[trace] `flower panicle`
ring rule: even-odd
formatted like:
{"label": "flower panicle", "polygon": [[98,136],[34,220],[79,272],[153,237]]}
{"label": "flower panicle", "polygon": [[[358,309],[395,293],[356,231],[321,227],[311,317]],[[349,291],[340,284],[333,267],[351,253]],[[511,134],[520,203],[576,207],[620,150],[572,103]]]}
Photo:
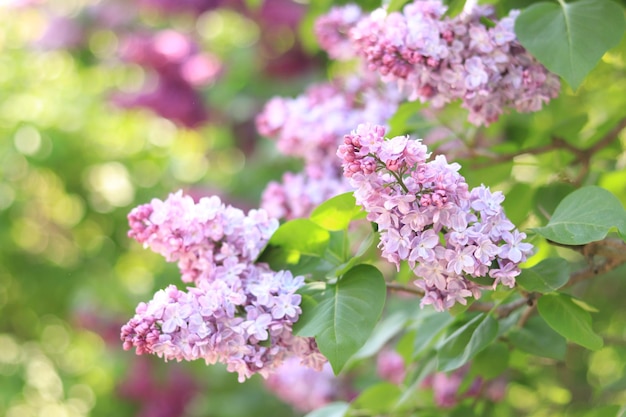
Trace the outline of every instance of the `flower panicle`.
{"label": "flower panicle", "polygon": [[376,223],[381,232],[380,247],[384,258],[399,267],[401,261],[407,261],[417,277],[415,284],[425,292],[422,305],[432,304],[437,310],[445,310],[457,303],[465,304],[468,297],[479,297],[483,287],[472,280],[476,278],[489,277],[493,280],[489,287],[495,288],[499,283],[512,288],[515,284],[515,278],[520,272],[519,265],[531,254],[532,245],[523,241],[527,236],[516,229],[506,216],[501,205],[504,199],[502,192],[493,192],[483,185],[470,190],[457,163],[449,163],[443,154],[433,158],[421,141],[402,136],[386,139],[384,126],[363,124],[344,137],[344,144],[339,147],[337,154],[342,160],[344,175],[349,178],[357,203],[366,210],[368,220]]}
{"label": "flower panicle", "polygon": [[269,217],[264,210],[252,210],[246,215],[241,210],[224,205],[218,197],[203,198],[196,204],[192,198],[177,192],[164,201],[154,199],[151,203],[137,207],[129,214],[130,236],[172,262],[177,261],[184,282],[194,284],[183,291],[172,285],[157,292],[149,302],[138,304],[135,315],[120,331],[125,350],[135,348],[137,354],[154,354],[167,360],[187,361],[204,359],[207,364],[224,363],[229,371],[238,373],[240,382],[257,373],[267,378],[286,358],[297,357],[303,364],[319,370],[326,361],[317,348],[314,339],[298,337],[292,334],[292,327],[301,314],[301,296],[295,292],[305,283],[302,276],[294,276],[288,271],[272,271],[267,264],[256,262],[256,258],[278,226],[277,220]]}

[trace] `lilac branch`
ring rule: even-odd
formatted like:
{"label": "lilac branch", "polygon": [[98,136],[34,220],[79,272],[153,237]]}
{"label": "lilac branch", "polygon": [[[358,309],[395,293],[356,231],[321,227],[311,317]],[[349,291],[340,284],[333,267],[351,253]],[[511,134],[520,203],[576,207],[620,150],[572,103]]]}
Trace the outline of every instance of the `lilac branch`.
{"label": "lilac branch", "polygon": [[[538,155],[553,151],[564,150],[571,153],[576,157],[572,163],[578,163],[582,164],[582,168],[581,172],[574,182],[579,183],[588,171],[591,159],[595,153],[608,146],[616,140],[619,134],[626,126],[626,118],[624,118],[600,140],[590,147],[585,149],[578,148],[560,137],[553,137],[551,143],[539,147],[520,150],[512,153],[500,155],[494,155],[490,156],[488,161],[473,164],[472,168],[477,169],[490,167],[492,165],[511,161],[518,156],[525,154]],[[486,156],[484,155],[475,155],[478,156]]]}

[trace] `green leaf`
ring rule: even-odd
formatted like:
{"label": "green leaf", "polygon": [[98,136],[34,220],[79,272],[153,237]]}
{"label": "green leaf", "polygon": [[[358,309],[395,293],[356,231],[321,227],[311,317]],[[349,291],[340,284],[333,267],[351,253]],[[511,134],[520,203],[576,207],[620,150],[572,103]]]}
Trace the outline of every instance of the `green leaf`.
{"label": "green leaf", "polygon": [[432,122],[425,120],[420,111],[424,109],[425,105],[418,101],[413,101],[411,102],[406,102],[401,104],[388,122],[390,129],[385,135],[389,137],[393,137],[406,134],[409,132],[415,132],[419,127],[430,126]]}
{"label": "green leaf", "polygon": [[533,230],[544,237],[555,242],[567,245],[582,245],[590,242],[602,240],[614,226],[621,232],[626,231],[626,212],[620,201],[615,196],[605,189],[595,186],[588,186],[577,190],[565,197],[558,206],[547,225]]}
{"label": "green leaf", "polygon": [[307,219],[297,219],[285,223],[279,227],[270,239],[268,244],[259,257],[257,261],[268,263],[273,270],[289,269],[293,274],[308,274],[321,270],[332,269],[321,258],[324,254],[329,244],[331,234],[325,229]]}
{"label": "green leaf", "polygon": [[442,335],[444,330],[456,320],[448,312],[435,312],[431,310],[432,314],[423,314],[415,321],[416,335],[414,341],[414,345],[413,358],[415,359],[425,352],[437,342]]}
{"label": "green leaf", "polygon": [[508,198],[503,201],[502,206],[508,218],[513,224],[518,225],[528,219],[528,215],[532,208],[532,198],[535,191],[530,185],[519,182],[518,181],[507,193]]}
{"label": "green leaf", "polygon": [[543,260],[538,264],[528,269],[523,269],[520,275],[516,278],[516,282],[521,286],[528,291],[544,293],[553,292],[567,283],[570,277],[570,267],[568,262],[562,258],[549,258]]}
{"label": "green leaf", "polygon": [[550,218],[550,214],[554,212],[559,203],[569,194],[575,191],[575,187],[568,183],[557,182],[538,188],[533,199],[532,205],[535,212],[540,218],[548,220]]}
{"label": "green leaf", "polygon": [[397,311],[379,322],[376,326],[365,344],[351,357],[351,361],[354,360],[363,359],[375,355],[388,341],[399,333],[405,326],[407,321],[410,317],[407,311]]}
{"label": "green leaf", "polygon": [[548,294],[541,297],[538,302],[538,311],[547,324],[560,334],[569,340],[591,350],[597,350],[603,347],[603,339],[593,332],[591,316],[587,311],[574,302],[571,297],[565,294],[559,293],[557,294]]}
{"label": "green leaf", "polygon": [[287,250],[293,251],[305,255],[318,256],[322,256],[327,248],[330,237],[329,232],[315,223],[307,219],[296,219],[286,222],[280,226],[269,240],[269,245],[279,246]]}
{"label": "green leaf", "polygon": [[382,382],[367,388],[354,400],[350,408],[353,410],[359,410],[359,414],[363,414],[372,415],[385,413],[392,409],[395,404],[402,394],[402,390],[396,385],[386,382]]}
{"label": "green leaf", "polygon": [[410,403],[410,401],[415,399],[415,393],[424,380],[431,374],[436,371],[436,360],[434,351],[430,351],[430,353],[420,361],[420,366],[410,373],[406,379],[408,386],[396,403],[395,409],[402,408]]}
{"label": "green leaf", "polygon": [[466,1],[467,0],[444,0],[444,2],[448,8],[445,14],[445,16],[452,17],[454,17],[458,15],[463,11]]}
{"label": "green leaf", "polygon": [[524,352],[537,356],[560,360],[564,359],[566,351],[566,341],[564,337],[557,333],[539,316],[534,316],[527,321],[523,328],[514,328],[508,333],[508,337],[515,347]]}
{"label": "green leaf", "polygon": [[408,1],[409,0],[390,0],[387,7],[387,11],[388,13],[400,11]]}
{"label": "green leaf", "polygon": [[329,361],[336,375],[340,372],[350,357],[360,349],[367,340],[381,315],[386,295],[386,288],[384,279],[379,270],[370,265],[358,265],[347,272],[336,284],[328,285],[319,303],[312,309],[311,319],[300,328],[297,334],[301,336],[314,336],[321,352]]}
{"label": "green leaf", "polygon": [[521,44],[549,70],[563,77],[573,89],[577,89],[586,76],[608,50],[619,43],[624,31],[624,9],[610,0],[583,0],[567,3],[563,0],[558,0],[558,3],[544,2],[534,4],[523,11],[517,18],[515,24],[515,31]]}
{"label": "green leaf", "polygon": [[617,405],[597,405],[590,410],[585,413],[582,417],[621,417],[625,416],[623,415],[624,408]]}
{"label": "green leaf", "polygon": [[357,217],[361,217],[362,212],[360,207],[356,205],[356,202],[352,192],[348,192],[334,197],[326,201],[315,208],[310,216],[310,220],[320,226],[330,231],[338,231],[347,229],[350,222]]}
{"label": "green leaf", "polygon": [[483,350],[477,354],[472,363],[472,373],[487,379],[491,379],[496,377],[503,373],[507,369],[509,362],[509,349],[507,345],[501,342],[497,342],[489,345]]}
{"label": "green leaf", "polygon": [[300,307],[302,311],[297,321],[293,324],[292,329],[293,333],[295,334],[299,333],[300,329],[306,325],[309,322],[315,318],[314,313],[314,309],[320,302],[314,297],[310,295],[302,294]]}
{"label": "green leaf", "polygon": [[255,11],[259,9],[262,5],[263,4],[263,0],[245,0],[245,3],[248,8]]}
{"label": "green leaf", "polygon": [[346,414],[350,406],[347,402],[334,402],[328,404],[321,408],[315,410],[305,415],[305,417],[344,417]]}
{"label": "green leaf", "polygon": [[438,370],[447,372],[457,369],[469,361],[479,352],[492,342],[496,338],[498,331],[498,322],[489,314],[481,313],[447,337],[443,344],[439,349],[437,358],[438,362]]}

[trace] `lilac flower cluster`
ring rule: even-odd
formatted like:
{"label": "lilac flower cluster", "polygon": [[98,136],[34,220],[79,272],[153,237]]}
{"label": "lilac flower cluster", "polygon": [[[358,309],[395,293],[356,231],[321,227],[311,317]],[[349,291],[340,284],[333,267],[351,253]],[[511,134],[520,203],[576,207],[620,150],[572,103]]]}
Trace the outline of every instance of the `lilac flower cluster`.
{"label": "lilac flower cluster", "polygon": [[176,122],[184,126],[194,128],[205,122],[208,117],[208,112],[197,88],[213,82],[220,72],[221,64],[218,58],[206,52],[200,52],[197,46],[189,37],[173,30],[164,30],[156,33],[132,34],[125,38],[120,47],[120,55],[123,60],[137,64],[152,71],[156,78],[154,87],[135,94],[120,94],[114,97],[113,102],[121,107],[128,108],[142,107],[151,109],[161,116]]}
{"label": "lilac flower cluster", "polygon": [[[469,122],[478,125],[487,125],[496,121],[505,108],[511,107],[521,112],[532,112],[540,110],[542,105],[558,95],[560,84],[557,76],[550,73],[520,45],[514,32],[514,23],[519,11],[513,11],[506,17],[498,21],[490,7],[480,6],[453,18],[443,17],[447,7],[440,0],[417,0],[404,7],[403,12],[387,13],[385,9],[379,9],[356,21],[354,6],[333,9],[329,14],[319,20],[318,31],[321,45],[334,55],[343,57],[350,56],[345,41],[346,37],[352,39],[354,54],[364,58],[370,69],[379,73],[384,81],[398,84],[408,95],[409,100],[428,102],[438,109],[451,101],[462,100],[462,107],[469,109]],[[487,27],[480,19],[490,19],[495,26]]]}
{"label": "lilac flower cluster", "polygon": [[192,199],[177,192],[164,201],[154,199],[151,203],[137,207],[129,215],[130,230],[129,236],[162,255],[169,261],[177,261],[184,281],[196,284],[184,291],[172,285],[156,293],[151,301],[139,304],[134,317],[122,328],[121,337],[127,350],[135,346],[137,354],[152,353],[169,360],[187,360],[204,359],[207,364],[225,363],[229,371],[238,373],[240,382],[257,372],[265,377],[288,356],[297,355],[305,365],[320,369],[326,360],[317,349],[314,339],[295,337],[290,328],[299,319],[301,296],[295,293],[304,282],[302,277],[295,277],[288,271],[273,271],[265,264],[253,262],[278,226],[277,220],[269,218],[264,210],[251,210],[246,216],[241,210],[222,204],[218,197],[203,198],[196,204]]}
{"label": "lilac flower cluster", "polygon": [[289,358],[282,363],[265,381],[266,387],[280,399],[293,407],[300,412],[306,413],[322,407],[338,398],[340,381],[335,377],[329,364],[325,364],[323,368],[318,371],[301,365],[296,358]]}
{"label": "lilac flower cluster", "polygon": [[460,164],[448,163],[445,156],[440,155],[429,161],[428,149],[419,141],[403,136],[385,140],[385,129],[381,125],[358,125],[351,134],[346,135],[337,153],[343,162],[344,174],[356,190],[354,194],[357,202],[368,212],[368,220],[377,223],[381,232],[380,247],[385,258],[399,267],[401,261],[406,260],[419,278],[415,283],[425,292],[421,305],[432,305],[440,311],[450,308],[456,303],[466,304],[466,297],[479,297],[481,287],[469,278],[493,277],[493,288],[499,283],[511,287],[515,285],[515,278],[520,272],[518,264],[526,260],[532,249],[532,245],[523,241],[526,235],[518,231],[506,216],[501,205],[504,197],[501,192],[491,192],[485,185],[470,190],[464,178],[458,173]]}
{"label": "lilac flower cluster", "polygon": [[360,20],[364,18],[364,14],[360,7],[354,4],[349,5],[333,7],[328,13],[317,18],[314,27],[314,31],[320,47],[327,52],[330,58],[341,61],[351,59],[356,57],[356,52],[349,35],[350,31]]}
{"label": "lilac flower cluster", "polygon": [[341,167],[335,155],[337,147],[348,130],[345,126],[353,126],[368,120],[383,124],[396,111],[399,101],[399,96],[393,88],[382,88],[371,77],[363,76],[335,80],[330,83],[324,83],[313,85],[302,95],[294,99],[276,97],[270,100],[256,120],[259,133],[277,141],[277,148],[285,155],[304,159],[304,172],[300,174],[286,174],[283,178],[283,183],[271,182],[262,197],[262,207],[275,217],[295,218],[308,215],[313,207],[325,200],[350,189],[343,177]]}

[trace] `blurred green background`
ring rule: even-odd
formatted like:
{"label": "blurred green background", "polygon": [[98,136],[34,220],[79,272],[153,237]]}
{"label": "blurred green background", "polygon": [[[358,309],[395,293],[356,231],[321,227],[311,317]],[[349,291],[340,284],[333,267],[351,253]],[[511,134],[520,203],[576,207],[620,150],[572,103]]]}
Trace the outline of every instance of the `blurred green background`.
{"label": "blurred green background", "polygon": [[[0,7],[0,415],[10,417],[144,416],[149,417],[199,416],[292,415],[292,410],[264,391],[258,378],[243,385],[219,366],[208,367],[201,363],[165,364],[157,358],[141,358],[122,350],[118,328],[131,317],[138,302],[150,299],[154,291],[177,280],[177,268],[128,239],[126,215],[133,207],[182,188],[198,196],[217,193],[227,201],[246,209],[258,206],[258,198],[269,178],[278,178],[284,163],[278,161],[272,145],[257,138],[252,120],[267,98],[278,92],[297,94],[309,79],[317,77],[315,60],[307,58],[303,72],[280,74],[281,58],[294,48],[295,28],[289,21],[263,33],[283,42],[272,50],[262,46],[260,8],[247,13],[245,4],[210,8],[201,14],[182,9],[173,13],[131,1],[111,2],[57,0],[49,2],[18,2]],[[221,80],[198,90],[210,114],[210,121],[192,130],[145,109],[121,109],[110,103],[114,92],[137,92],[151,75],[150,70],[118,58],[122,34],[138,31],[156,31],[166,28],[192,34],[202,50],[209,50],[225,62]],[[107,5],[123,11],[121,25],[108,27],[97,20]],[[64,37],[64,31],[77,32],[76,38]],[[296,20],[304,7],[296,5]]]}

